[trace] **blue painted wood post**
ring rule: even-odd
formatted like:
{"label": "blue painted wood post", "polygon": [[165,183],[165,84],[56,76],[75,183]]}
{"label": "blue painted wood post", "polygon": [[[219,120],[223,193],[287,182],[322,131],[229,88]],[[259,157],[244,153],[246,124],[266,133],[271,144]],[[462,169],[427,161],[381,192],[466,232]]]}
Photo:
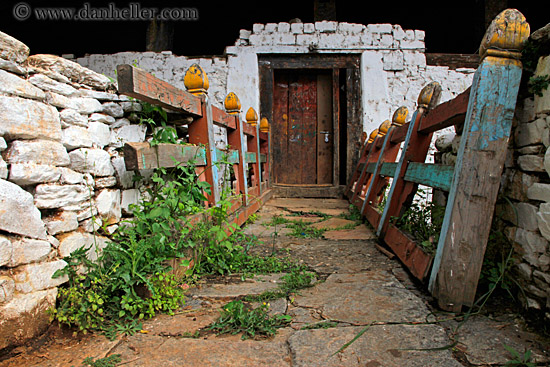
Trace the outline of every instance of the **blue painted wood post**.
{"label": "blue painted wood post", "polygon": [[481,63],[474,77],[460,146],[437,250],[430,278],[429,289],[438,301],[440,307],[446,310],[458,312],[463,305],[470,306],[474,304],[476,291],[492,220],[494,208],[505,158],[522,71],[519,50],[529,34],[529,26],[520,12],[514,9],[508,9],[499,14],[489,27],[480,47]]}

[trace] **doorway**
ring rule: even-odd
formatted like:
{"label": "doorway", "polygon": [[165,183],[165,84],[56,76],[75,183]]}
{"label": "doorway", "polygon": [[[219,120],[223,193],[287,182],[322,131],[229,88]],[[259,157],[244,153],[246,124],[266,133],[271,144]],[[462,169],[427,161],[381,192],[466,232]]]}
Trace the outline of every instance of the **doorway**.
{"label": "doorway", "polygon": [[356,157],[361,143],[360,138],[362,131],[360,73],[360,55],[316,54],[292,55],[278,55],[259,55],[260,93],[260,107],[261,115],[269,120],[271,128],[270,141],[270,172],[269,179],[276,190],[276,195],[290,197],[341,197],[350,172],[356,164]]}
{"label": "doorway", "polygon": [[332,106],[332,74],[325,70],[275,70],[274,75],[272,137],[273,156],[273,183],[285,185],[333,185],[333,160],[334,140]]}

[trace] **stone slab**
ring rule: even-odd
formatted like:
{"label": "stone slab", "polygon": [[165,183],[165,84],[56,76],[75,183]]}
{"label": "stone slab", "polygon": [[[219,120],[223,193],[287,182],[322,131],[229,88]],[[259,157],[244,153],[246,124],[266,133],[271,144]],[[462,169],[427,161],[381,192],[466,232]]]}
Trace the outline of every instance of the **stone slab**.
{"label": "stone slab", "polygon": [[443,328],[435,325],[373,325],[343,352],[332,355],[354,338],[365,327],[353,327],[307,330],[297,331],[289,337],[289,346],[291,353],[293,367],[322,367],[343,366],[350,367],[354,366],[415,367],[458,367],[463,366],[453,358],[450,349],[439,351],[406,350],[409,349],[423,349],[443,347],[451,343],[447,337]]}
{"label": "stone slab", "polygon": [[[194,289],[191,293],[192,295],[203,298],[234,298],[249,295],[257,295],[267,291],[277,289],[281,282],[281,277],[286,274],[282,273],[277,274],[267,275],[258,275],[251,279],[245,279],[243,282],[239,281],[226,284],[209,284],[205,287]],[[240,279],[240,275],[239,277],[235,279]]]}
{"label": "stone slab", "polygon": [[373,232],[365,225],[360,225],[357,227],[352,229],[328,231],[324,233],[324,238],[332,240],[371,240],[376,238]]}
{"label": "stone slab", "polygon": [[503,365],[513,358],[503,345],[506,345],[523,354],[526,348],[532,351],[532,362],[537,363],[550,363],[550,346],[549,342],[545,342],[535,335],[522,330],[515,320],[511,319],[498,321],[490,319],[486,317],[480,316],[478,317],[472,317],[463,325],[459,328],[458,339],[460,348],[464,353],[469,363],[476,365]]}
{"label": "stone slab", "polygon": [[383,271],[370,271],[356,274],[333,274],[328,277],[325,282],[303,291],[295,298],[294,304],[301,307],[314,308],[321,310],[323,318],[356,324],[367,324],[374,321],[395,322],[422,322],[430,312],[421,299],[405,288],[393,275]]}
{"label": "stone slab", "polygon": [[[255,340],[247,340],[243,341],[238,337],[208,337],[208,339],[176,338],[166,338],[158,336],[148,336],[141,334],[137,334],[127,339],[129,340],[116,348],[111,352],[121,354],[123,365],[134,366],[160,367],[175,366],[213,366],[236,367],[271,367],[276,366],[280,367],[291,366],[290,362],[291,358],[286,343],[286,338],[279,336],[271,339],[259,341]],[[154,354],[154,358],[149,357]]]}
{"label": "stone slab", "polygon": [[310,227],[318,229],[326,229],[331,230],[347,226],[355,225],[356,223],[353,221],[341,218],[329,218],[329,219],[315,223],[311,224]]}

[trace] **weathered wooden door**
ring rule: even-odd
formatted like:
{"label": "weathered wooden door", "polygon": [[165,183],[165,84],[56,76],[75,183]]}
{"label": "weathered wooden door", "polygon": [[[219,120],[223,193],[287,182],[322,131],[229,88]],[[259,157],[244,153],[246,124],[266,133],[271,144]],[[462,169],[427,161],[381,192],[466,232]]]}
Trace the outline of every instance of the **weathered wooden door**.
{"label": "weathered wooden door", "polygon": [[332,73],[297,70],[287,71],[281,71],[274,72],[273,109],[272,139],[273,143],[273,178],[275,184],[314,185],[333,184],[333,153],[334,143],[333,139],[332,88]]}

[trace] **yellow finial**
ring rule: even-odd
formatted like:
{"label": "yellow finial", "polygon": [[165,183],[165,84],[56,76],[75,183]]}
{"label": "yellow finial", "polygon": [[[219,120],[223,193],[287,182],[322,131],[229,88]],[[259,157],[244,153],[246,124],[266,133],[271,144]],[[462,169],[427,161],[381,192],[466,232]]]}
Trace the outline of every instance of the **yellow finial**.
{"label": "yellow finial", "polygon": [[269,130],[270,128],[268,119],[266,117],[262,117],[260,121],[260,131],[263,132],[269,132]]}
{"label": "yellow finial", "polygon": [[482,59],[488,55],[492,55],[500,57],[520,59],[521,55],[520,52],[524,43],[528,38],[530,34],[530,27],[522,13],[515,9],[506,9],[497,15],[488,27],[480,45],[479,54]]}
{"label": "yellow finial", "polygon": [[247,112],[245,116],[247,123],[251,125],[252,126],[256,126],[257,124],[258,116],[255,110],[251,107],[247,110]]}
{"label": "yellow finial", "polygon": [[184,84],[188,91],[189,92],[195,95],[206,95],[209,84],[208,78],[206,74],[201,67],[197,64],[193,64],[187,71],[184,77]]}
{"label": "yellow finial", "polygon": [[379,129],[374,129],[376,130],[373,130],[369,136],[368,143],[372,143],[375,139],[377,136],[379,131],[377,130]]}
{"label": "yellow finial", "polygon": [[408,115],[408,109],[404,106],[402,106],[397,109],[394,113],[392,119],[392,125],[399,126],[405,124],[406,119]]}
{"label": "yellow finial", "polygon": [[241,108],[241,104],[239,99],[237,95],[233,92],[230,92],[226,97],[224,101],[224,106],[226,110],[229,114],[235,114],[239,113]]}
{"label": "yellow finial", "polygon": [[379,127],[378,130],[378,134],[381,136],[385,136],[389,129],[391,125],[391,123],[389,120],[385,120]]}
{"label": "yellow finial", "polygon": [[441,85],[437,82],[432,82],[424,87],[421,91],[418,98],[417,102],[419,107],[426,107],[424,108],[431,107],[438,103],[441,90]]}

